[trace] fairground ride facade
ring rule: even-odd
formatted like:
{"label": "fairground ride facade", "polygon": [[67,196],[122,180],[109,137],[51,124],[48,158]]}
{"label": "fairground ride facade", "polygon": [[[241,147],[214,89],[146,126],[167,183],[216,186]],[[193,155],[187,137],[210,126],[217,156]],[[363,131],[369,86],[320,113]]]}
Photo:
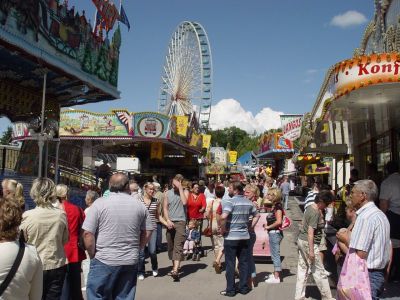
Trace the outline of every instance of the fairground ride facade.
{"label": "fairground ride facade", "polygon": [[[67,0],[62,4],[55,0],[25,0],[21,1],[3,0],[0,3],[0,117],[7,117],[19,132],[14,137],[29,135],[34,142],[20,151],[29,153],[29,159],[18,162],[22,169],[32,169],[32,178],[39,176],[47,176],[48,158],[58,152],[59,146],[58,128],[61,108],[71,106],[117,99],[121,96],[117,89],[119,58],[121,42],[121,33],[118,25],[113,31],[112,27],[118,17],[118,12],[113,4],[109,1],[108,8],[114,12],[113,19],[107,21],[110,37],[113,32],[111,40],[105,39],[99,31],[94,31],[84,12],[80,13],[67,6]],[[7,153],[3,149],[3,162],[7,160]],[[55,152],[51,153],[52,148]]]}

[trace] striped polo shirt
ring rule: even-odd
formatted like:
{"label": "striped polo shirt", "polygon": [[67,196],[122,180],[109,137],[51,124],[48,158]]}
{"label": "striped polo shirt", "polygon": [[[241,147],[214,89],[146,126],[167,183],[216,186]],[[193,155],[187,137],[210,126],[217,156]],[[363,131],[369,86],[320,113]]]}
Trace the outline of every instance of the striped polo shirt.
{"label": "striped polo shirt", "polygon": [[304,202],[304,213],[306,209],[306,208],[312,204],[313,203],[314,203],[316,197],[318,193],[319,192],[316,192],[312,190],[307,194],[307,195]]}
{"label": "striped polo shirt", "polygon": [[249,200],[242,195],[237,195],[229,199],[222,199],[222,207],[223,213],[228,214],[226,225],[226,232],[224,238],[228,240],[245,240],[250,238],[248,228],[249,217],[258,215],[256,209],[250,200]]}
{"label": "striped polo shirt", "polygon": [[390,226],[386,215],[380,210],[376,206],[373,202],[369,202],[356,211],[357,217],[351,236],[349,247],[355,249],[363,251],[368,253],[367,260],[367,265],[368,269],[384,269],[389,261],[390,251]]}
{"label": "striped polo shirt", "polygon": [[141,197],[141,200],[142,202],[145,206],[149,213],[149,215],[153,229],[156,229],[157,227],[157,219],[156,217],[158,205],[158,201],[156,198],[152,198],[150,204],[146,204],[143,197]]}

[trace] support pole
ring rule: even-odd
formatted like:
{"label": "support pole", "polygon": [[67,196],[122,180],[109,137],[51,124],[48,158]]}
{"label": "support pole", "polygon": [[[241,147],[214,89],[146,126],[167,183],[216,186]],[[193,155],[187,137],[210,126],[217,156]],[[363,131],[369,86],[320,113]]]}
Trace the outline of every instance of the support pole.
{"label": "support pole", "polygon": [[39,136],[38,144],[39,148],[39,158],[38,173],[38,177],[41,178],[43,173],[43,150],[45,137],[44,136],[44,128],[45,108],[46,94],[47,74],[47,69],[44,73],[43,82],[42,102],[41,119],[41,128]]}
{"label": "support pole", "polygon": [[59,178],[59,153],[60,141],[59,139],[56,143],[56,150],[55,167],[55,183],[58,184]]}

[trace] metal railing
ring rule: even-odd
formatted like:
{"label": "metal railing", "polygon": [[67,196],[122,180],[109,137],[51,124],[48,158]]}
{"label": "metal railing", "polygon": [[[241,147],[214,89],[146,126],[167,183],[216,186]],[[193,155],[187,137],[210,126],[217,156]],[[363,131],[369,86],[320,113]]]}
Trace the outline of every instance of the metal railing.
{"label": "metal railing", "polygon": [[0,145],[0,158],[1,174],[4,174],[6,170],[11,171],[9,170],[14,170],[17,162],[20,151],[20,148],[16,146]]}

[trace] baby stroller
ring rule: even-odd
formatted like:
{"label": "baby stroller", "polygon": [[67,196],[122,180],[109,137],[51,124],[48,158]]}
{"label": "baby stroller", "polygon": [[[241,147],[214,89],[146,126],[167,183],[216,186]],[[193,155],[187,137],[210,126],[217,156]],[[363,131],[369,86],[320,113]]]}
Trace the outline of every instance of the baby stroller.
{"label": "baby stroller", "polygon": [[198,224],[197,220],[190,220],[188,224],[188,226],[186,230],[186,240],[184,246],[184,256],[185,254],[187,260],[191,259],[194,261],[199,261],[201,256],[201,239],[200,232],[198,228]]}

